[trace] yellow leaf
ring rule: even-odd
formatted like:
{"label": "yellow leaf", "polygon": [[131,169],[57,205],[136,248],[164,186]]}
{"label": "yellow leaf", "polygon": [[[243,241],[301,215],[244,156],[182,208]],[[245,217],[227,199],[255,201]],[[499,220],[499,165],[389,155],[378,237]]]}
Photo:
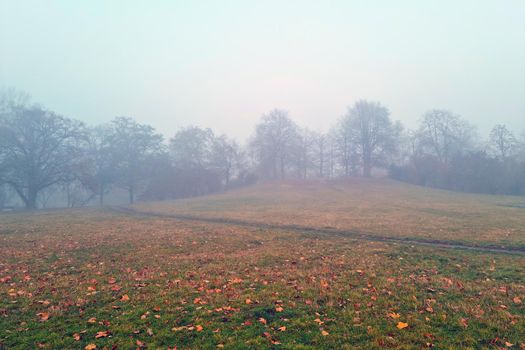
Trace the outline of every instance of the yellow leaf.
{"label": "yellow leaf", "polygon": [[409,326],[408,323],[400,322],[398,322],[397,327],[399,329],[403,329],[408,327]]}

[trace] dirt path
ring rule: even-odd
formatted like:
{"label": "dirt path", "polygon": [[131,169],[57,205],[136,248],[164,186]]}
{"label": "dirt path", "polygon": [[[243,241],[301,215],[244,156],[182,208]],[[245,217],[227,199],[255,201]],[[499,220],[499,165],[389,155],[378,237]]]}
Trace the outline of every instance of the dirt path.
{"label": "dirt path", "polygon": [[120,213],[128,215],[165,218],[187,221],[234,225],[253,228],[279,230],[293,231],[301,233],[308,233],[343,236],[359,240],[379,242],[390,242],[402,244],[427,246],[436,248],[457,249],[481,252],[511,254],[525,255],[525,247],[516,247],[516,248],[494,245],[488,245],[484,246],[457,242],[444,241],[421,238],[404,238],[384,236],[349,230],[345,230],[318,228],[296,225],[290,225],[270,224],[239,220],[235,219],[202,217],[176,214],[168,214],[156,212],[140,211],[127,207],[111,207],[110,210]]}

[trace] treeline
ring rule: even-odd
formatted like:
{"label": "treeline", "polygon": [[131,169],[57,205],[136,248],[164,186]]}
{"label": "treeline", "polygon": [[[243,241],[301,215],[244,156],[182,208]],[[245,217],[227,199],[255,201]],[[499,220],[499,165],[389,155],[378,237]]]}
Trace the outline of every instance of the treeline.
{"label": "treeline", "polygon": [[103,206],[106,195],[116,188],[126,191],[130,204],[137,199],[152,200],[187,197],[206,194],[255,183],[259,179],[312,178],[330,178],[346,176],[372,176],[373,172],[384,168],[392,178],[421,185],[463,191],[509,194],[525,194],[525,147],[504,125],[495,126],[487,141],[479,140],[474,127],[459,116],[445,110],[431,110],[423,115],[417,130],[407,130],[398,122],[392,121],[388,109],[377,102],[357,101],[326,134],[298,126],[284,110],[275,109],[261,117],[249,142],[242,146],[226,135],[217,135],[211,130],[192,126],[176,131],[168,141],[151,126],[139,123],[128,117],[117,117],[107,124],[91,127],[29,102],[24,95],[11,91],[0,98],[0,207],[6,205],[10,196],[16,196],[29,209],[45,206],[50,197],[58,193],[63,194],[68,207],[98,203]]}

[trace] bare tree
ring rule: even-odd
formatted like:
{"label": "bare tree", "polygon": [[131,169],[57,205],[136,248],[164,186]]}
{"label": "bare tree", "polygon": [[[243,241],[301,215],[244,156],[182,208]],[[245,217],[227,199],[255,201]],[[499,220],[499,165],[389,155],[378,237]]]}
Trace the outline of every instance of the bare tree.
{"label": "bare tree", "polygon": [[463,153],[470,145],[473,137],[474,129],[466,121],[462,120],[460,116],[456,115],[449,111],[439,109],[435,109],[425,113],[421,120],[418,135],[419,144],[424,153],[429,153],[437,157],[440,162],[444,164],[448,164],[450,160],[454,155]]}
{"label": "bare tree", "polygon": [[116,181],[119,185],[127,190],[129,195],[129,202],[133,203],[135,199],[135,193],[138,189],[140,185],[150,174],[154,170],[148,168],[149,161],[157,155],[163,150],[163,139],[162,135],[155,133],[155,131],[150,125],[140,124],[128,117],[117,117],[111,123],[109,136],[112,143],[111,148],[117,161],[116,172]]}
{"label": "bare tree", "polygon": [[104,206],[104,198],[111,188],[111,186],[116,179],[119,162],[118,156],[119,150],[113,138],[114,132],[112,125],[104,125],[88,129],[88,136],[84,146],[83,160],[78,167],[76,180],[81,183],[83,188],[92,194],[87,198],[81,201],[79,194],[80,190],[76,184],[67,187],[68,198],[71,197],[71,205],[79,203],[80,204],[89,202],[93,197],[98,196],[100,206]]}
{"label": "bare tree", "polygon": [[194,126],[181,129],[177,132],[174,137],[170,139],[170,153],[175,166],[175,167],[183,169],[203,169],[207,167],[210,161],[213,143],[215,137],[211,129],[208,128],[204,129]]}
{"label": "bare tree", "polygon": [[79,122],[68,119],[38,107],[28,107],[12,105],[0,115],[0,155],[1,181],[11,186],[22,200],[27,208],[36,209],[38,195],[45,189],[62,182],[67,181],[75,160],[75,156],[79,151],[78,143],[83,134],[83,125]]}
{"label": "bare tree", "polygon": [[499,124],[494,126],[490,134],[490,145],[495,151],[501,159],[505,160],[506,159],[515,152],[518,146],[518,142],[511,131],[509,131],[505,125]]}
{"label": "bare tree", "polygon": [[344,118],[344,127],[347,128],[351,143],[359,157],[363,172],[364,177],[371,177],[372,166],[384,165],[388,156],[392,154],[396,151],[397,143],[397,138],[401,130],[401,125],[392,123],[389,116],[389,111],[378,102],[371,102],[364,100],[360,100],[350,107]]}
{"label": "bare tree", "polygon": [[[350,118],[342,117],[336,125],[331,131],[331,137],[333,141],[332,153],[337,159],[340,166],[342,167],[344,176],[349,176],[354,173],[357,165],[357,159],[358,157],[355,146],[353,142],[353,133],[352,126],[350,122]],[[333,174],[333,164],[331,168]]]}
{"label": "bare tree", "polygon": [[243,156],[239,146],[234,140],[230,139],[225,135],[222,135],[213,139],[211,153],[211,167],[220,173],[223,178],[224,186],[228,187],[233,176],[239,173],[242,167],[242,158]]}
{"label": "bare tree", "polygon": [[262,173],[271,178],[275,179],[279,178],[283,179],[286,177],[287,171],[292,165],[294,158],[294,154],[299,138],[298,127],[290,118],[287,112],[279,109],[275,109],[270,112],[262,116],[260,122],[256,127],[255,136],[251,143],[256,158]]}

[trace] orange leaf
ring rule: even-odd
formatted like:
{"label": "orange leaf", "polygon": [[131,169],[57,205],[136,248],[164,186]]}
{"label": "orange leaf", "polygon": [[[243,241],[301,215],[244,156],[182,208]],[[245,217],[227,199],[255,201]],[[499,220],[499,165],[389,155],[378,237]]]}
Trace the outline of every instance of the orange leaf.
{"label": "orange leaf", "polygon": [[42,313],[37,313],[37,317],[38,315],[40,319],[42,321],[47,321],[49,318],[49,313],[45,312],[40,312]]}
{"label": "orange leaf", "polygon": [[279,306],[275,308],[276,312],[282,312],[284,309],[281,307]]}
{"label": "orange leaf", "polygon": [[324,330],[322,330],[321,333],[324,337],[325,336],[329,335],[329,332],[328,332]]}
{"label": "orange leaf", "polygon": [[204,328],[200,325],[196,325],[195,329],[196,329],[197,332],[201,332],[203,329]]}
{"label": "orange leaf", "polygon": [[89,344],[83,349],[88,350],[93,350],[97,349],[97,348],[96,344]]}
{"label": "orange leaf", "polygon": [[101,331],[97,332],[97,333],[95,337],[97,339],[101,338],[106,337],[109,335],[109,331]]}
{"label": "orange leaf", "polygon": [[130,299],[128,295],[126,294],[124,294],[120,299],[120,301],[129,301]]}
{"label": "orange leaf", "polygon": [[408,327],[409,326],[408,323],[400,322],[399,321],[396,327],[399,329],[403,329]]}

